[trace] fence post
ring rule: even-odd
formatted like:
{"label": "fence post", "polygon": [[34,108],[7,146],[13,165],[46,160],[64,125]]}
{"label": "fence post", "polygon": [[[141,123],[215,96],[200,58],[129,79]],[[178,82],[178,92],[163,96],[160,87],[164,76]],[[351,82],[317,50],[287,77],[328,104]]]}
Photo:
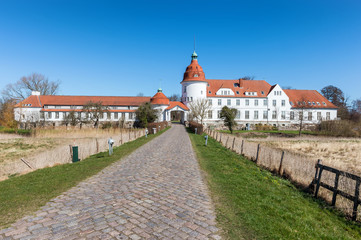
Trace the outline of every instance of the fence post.
{"label": "fence post", "polygon": [[333,193],[332,204],[330,205],[335,206],[336,200],[338,189],[339,176],[340,174],[341,173],[337,172],[335,178],[335,183],[334,188],[335,188]]}
{"label": "fence post", "polygon": [[222,134],[220,132],[220,138],[219,142],[222,143],[222,140],[221,142],[222,138]]}
{"label": "fence post", "polygon": [[227,149],[228,139],[229,141],[229,136],[228,135],[225,146]]}
{"label": "fence post", "polygon": [[319,172],[317,180],[317,184],[315,192],[315,197],[317,198],[318,193],[319,191],[321,179],[323,168],[323,166],[321,165],[319,165]]}
{"label": "fence post", "polygon": [[359,194],[360,184],[361,182],[359,178],[356,182],[355,190],[354,203],[352,216],[352,220],[354,220],[354,222],[357,218],[357,210],[359,202]]}
{"label": "fence post", "polygon": [[278,171],[279,175],[281,175],[281,171],[283,163],[284,155],[284,151],[282,151],[281,160],[280,161],[279,170]]}
{"label": "fence post", "polygon": [[232,147],[232,151],[234,151],[235,138],[234,136]]}
{"label": "fence post", "polygon": [[99,145],[97,137],[95,140],[96,140],[96,153],[99,153]]}
{"label": "fence post", "polygon": [[257,152],[256,161],[255,161],[257,164],[259,156],[260,144],[258,144],[257,148]]}
{"label": "fence post", "polygon": [[241,155],[243,155],[243,150],[244,144],[244,140],[242,138],[241,151]]}
{"label": "fence post", "polygon": [[218,138],[218,131],[216,134],[216,138],[215,138],[217,142]]}

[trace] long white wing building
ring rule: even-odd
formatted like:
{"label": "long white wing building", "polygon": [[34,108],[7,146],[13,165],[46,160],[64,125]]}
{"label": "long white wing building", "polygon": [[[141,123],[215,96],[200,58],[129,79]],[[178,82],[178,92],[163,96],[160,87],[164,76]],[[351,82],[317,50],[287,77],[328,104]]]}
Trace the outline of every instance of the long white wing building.
{"label": "long white wing building", "polygon": [[196,51],[191,56],[191,63],[186,69],[182,83],[182,102],[189,107],[193,102],[203,98],[208,100],[211,106],[208,112],[208,115],[204,122],[209,125],[216,124],[220,124],[222,121],[219,116],[223,106],[237,109],[236,121],[241,125],[250,125],[260,123],[281,126],[286,126],[294,124],[298,124],[301,120],[306,124],[313,124],[318,123],[323,120],[333,120],[337,118],[337,107],[330,102],[316,90],[298,90],[282,89],[278,84],[272,85],[263,80],[246,80],[242,79],[230,80],[206,79],[205,74],[202,68],[198,63]]}
{"label": "long white wing building", "polygon": [[236,120],[241,127],[260,123],[286,127],[292,125],[299,124],[301,120],[306,124],[316,124],[323,120],[335,120],[337,116],[337,107],[330,102],[316,90],[298,90],[282,89],[278,84],[272,85],[263,80],[248,80],[240,79],[230,80],[206,79],[204,71],[198,63],[196,51],[191,55],[191,64],[186,68],[181,85],[181,101],[170,101],[163,93],[161,89],[152,97],[96,96],[64,96],[60,95],[48,96],[41,95],[37,92],[33,92],[31,96],[16,105],[14,111],[16,120],[22,123],[42,123],[46,125],[60,125],[64,123],[64,117],[74,111],[79,117],[90,118],[83,110],[83,106],[90,102],[101,102],[108,110],[100,117],[100,122],[114,122],[122,120],[131,124],[136,121],[135,111],[143,102],[150,102],[154,108],[159,110],[158,121],[172,121],[172,112],[177,112],[182,122],[188,121],[191,105],[200,99],[206,99],[210,104],[204,124],[209,125],[219,125],[224,124],[219,115],[223,106],[237,109]]}

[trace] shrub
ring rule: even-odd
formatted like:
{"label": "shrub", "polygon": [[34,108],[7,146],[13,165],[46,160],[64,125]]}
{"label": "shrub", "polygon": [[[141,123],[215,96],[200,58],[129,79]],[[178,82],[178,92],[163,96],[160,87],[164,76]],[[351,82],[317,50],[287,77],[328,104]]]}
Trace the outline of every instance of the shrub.
{"label": "shrub", "polygon": [[202,133],[203,135],[203,125],[195,122],[190,121],[192,122],[189,122],[189,127],[194,134],[195,132],[195,128],[197,128],[197,134],[201,135]]}
{"label": "shrub", "polygon": [[359,125],[353,122],[346,120],[337,120],[335,121],[323,121],[319,124],[316,127],[316,131],[321,132],[319,133],[332,136],[347,137],[360,137],[361,133],[361,129]]}
{"label": "shrub", "polygon": [[268,131],[273,130],[274,127],[272,125],[264,124],[264,125],[260,123],[261,124],[255,124],[255,130],[260,131]]}
{"label": "shrub", "polygon": [[156,128],[156,131],[159,132],[161,130],[166,129],[164,128],[168,127],[168,122],[166,121],[162,121],[164,122],[158,122],[148,123],[148,128],[147,126],[148,132],[149,134],[153,134],[153,128]]}

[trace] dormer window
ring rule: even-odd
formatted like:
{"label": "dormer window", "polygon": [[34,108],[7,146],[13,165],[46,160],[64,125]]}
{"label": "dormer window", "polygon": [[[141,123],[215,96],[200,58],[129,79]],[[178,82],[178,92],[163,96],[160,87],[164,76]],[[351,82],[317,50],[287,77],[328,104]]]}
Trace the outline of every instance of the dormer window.
{"label": "dormer window", "polygon": [[210,86],[208,82],[207,86],[209,87]]}
{"label": "dormer window", "polygon": [[236,94],[239,94],[239,91],[236,91]]}
{"label": "dormer window", "polygon": [[291,107],[293,104],[293,102],[291,100],[290,103]]}
{"label": "dormer window", "polygon": [[239,87],[239,84],[238,83],[234,83],[234,87]]}
{"label": "dormer window", "polygon": [[320,106],[320,104],[321,103],[317,102],[317,105]]}
{"label": "dormer window", "polygon": [[316,105],[316,103],[314,102],[311,103],[314,105]]}
{"label": "dormer window", "polygon": [[209,94],[211,94],[211,91],[209,91]]}
{"label": "dormer window", "polygon": [[261,94],[264,95],[264,91],[261,91]]}
{"label": "dormer window", "polygon": [[198,77],[198,74],[194,74],[194,77]]}
{"label": "dormer window", "polygon": [[323,102],[323,105],[326,106],[326,104],[327,103]]}

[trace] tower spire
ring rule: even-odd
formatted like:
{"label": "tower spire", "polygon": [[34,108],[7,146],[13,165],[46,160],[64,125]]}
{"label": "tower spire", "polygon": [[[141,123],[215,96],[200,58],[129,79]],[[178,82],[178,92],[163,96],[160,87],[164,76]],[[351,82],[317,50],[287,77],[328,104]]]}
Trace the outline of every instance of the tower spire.
{"label": "tower spire", "polygon": [[198,58],[196,51],[195,52],[196,45],[195,38],[195,34],[194,36],[194,51],[191,57],[193,62],[193,60],[197,60],[197,56]]}

